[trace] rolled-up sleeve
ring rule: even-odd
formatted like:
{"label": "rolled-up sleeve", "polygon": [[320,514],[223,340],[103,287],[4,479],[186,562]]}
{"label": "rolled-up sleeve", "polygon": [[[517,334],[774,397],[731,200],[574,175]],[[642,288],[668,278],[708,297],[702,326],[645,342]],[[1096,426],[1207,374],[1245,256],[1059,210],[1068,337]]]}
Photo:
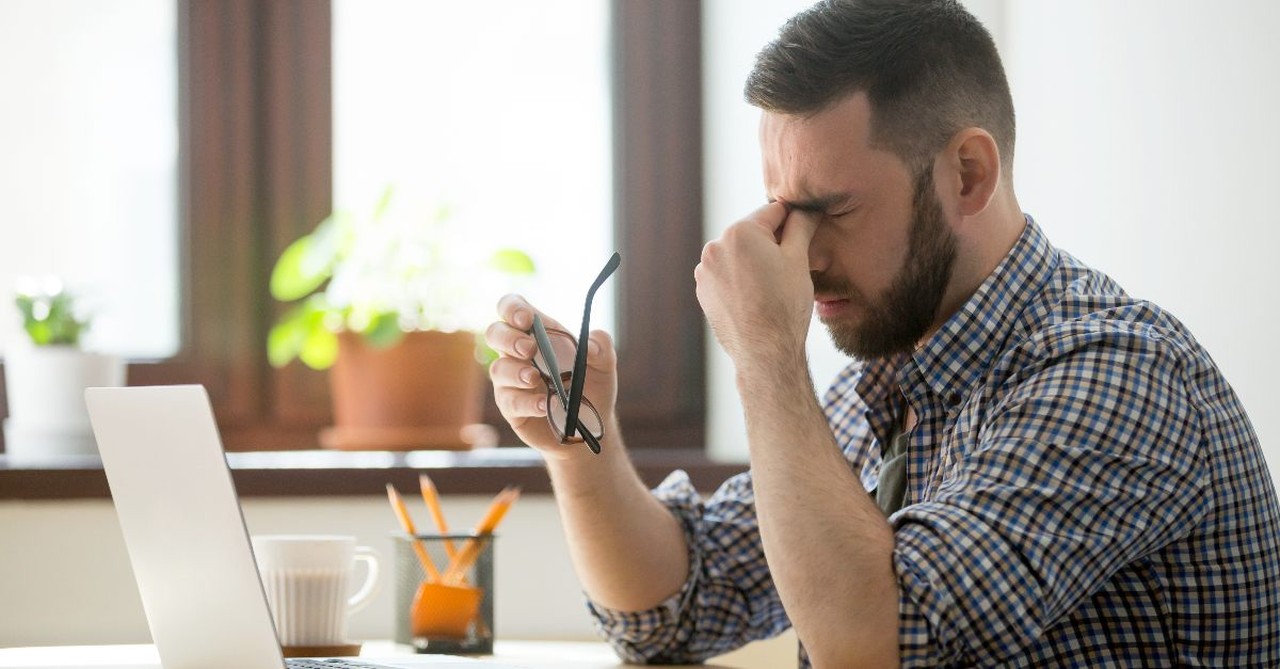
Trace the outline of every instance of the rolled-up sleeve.
{"label": "rolled-up sleeve", "polygon": [[904,508],[890,519],[896,532],[895,565],[900,588],[900,644],[903,667],[964,665],[995,666],[1027,652],[1053,626],[1124,567],[1189,533],[1207,511],[1206,479],[1199,458],[1200,426],[1177,360],[1155,337],[1091,334],[1030,351],[1033,358],[1001,395],[986,398],[989,418],[930,500]]}
{"label": "rolled-up sleeve", "polygon": [[680,591],[652,609],[636,612],[613,611],[588,600],[588,607],[600,632],[626,661],[646,663],[694,663],[733,650],[751,641],[775,636],[790,627],[770,576],[759,539],[750,474],[746,472],[725,481],[712,496],[704,500],[693,487],[685,471],[674,471],[653,493],[681,522],[689,552],[690,573]]}

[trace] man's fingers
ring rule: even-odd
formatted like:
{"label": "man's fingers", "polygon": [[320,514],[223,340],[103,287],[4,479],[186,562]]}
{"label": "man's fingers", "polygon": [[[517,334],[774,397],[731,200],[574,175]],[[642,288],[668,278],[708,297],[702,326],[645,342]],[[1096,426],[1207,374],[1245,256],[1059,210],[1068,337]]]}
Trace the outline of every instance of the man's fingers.
{"label": "man's fingers", "polygon": [[545,387],[532,366],[527,363],[511,358],[499,358],[490,367],[490,376],[495,389],[495,402],[505,418],[509,420],[546,415],[546,394]]}
{"label": "man's fingers", "polygon": [[508,294],[499,299],[498,306],[498,314],[502,321],[521,331],[529,331],[532,327],[534,313],[540,313],[546,328],[565,329],[559,322],[534,308],[523,296],[515,294]]}
{"label": "man's fingers", "polygon": [[749,220],[776,237],[778,230],[788,218],[789,207],[781,201],[773,201],[750,213],[745,220]]}
{"label": "man's fingers", "polygon": [[526,331],[531,328],[534,311],[533,307],[522,296],[514,294],[508,294],[499,299],[498,306],[498,313],[501,320],[520,330]]}
{"label": "man's fingers", "polygon": [[782,229],[779,242],[786,253],[807,258],[810,244],[815,234],[820,221],[819,216],[811,212],[792,209],[785,219],[785,225]]}
{"label": "man's fingers", "polygon": [[498,388],[513,388],[525,390],[545,388],[536,369],[528,362],[509,357],[500,357],[490,365],[489,374],[494,386]]}
{"label": "man's fingers", "polygon": [[524,360],[528,360],[532,358],[536,349],[536,343],[534,337],[525,331],[517,329],[506,322],[498,321],[490,324],[485,332],[485,341],[493,350],[504,356],[511,356]]}
{"label": "man's fingers", "polygon": [[616,366],[616,353],[611,336],[605,330],[592,330],[588,339],[588,351],[587,364],[589,369],[612,373]]}
{"label": "man's fingers", "polygon": [[495,394],[495,402],[502,416],[515,428],[519,427],[519,422],[524,420],[545,418],[547,411],[547,394],[528,391],[508,391]]}
{"label": "man's fingers", "polygon": [[536,341],[530,332],[532,328],[534,313],[540,314],[544,325],[548,329],[566,330],[559,322],[538,311],[528,303],[522,295],[508,294],[499,299],[498,305],[499,321],[490,324],[485,333],[486,343],[498,353],[527,360],[532,358],[536,351]]}

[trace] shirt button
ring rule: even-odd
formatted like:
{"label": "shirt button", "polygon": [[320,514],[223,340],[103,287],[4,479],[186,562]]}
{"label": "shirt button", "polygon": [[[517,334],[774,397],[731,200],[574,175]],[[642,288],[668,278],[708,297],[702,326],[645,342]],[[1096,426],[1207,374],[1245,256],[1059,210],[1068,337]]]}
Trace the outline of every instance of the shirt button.
{"label": "shirt button", "polygon": [[961,403],[962,398],[959,393],[952,391],[946,394],[945,400],[949,407],[954,408],[958,407]]}

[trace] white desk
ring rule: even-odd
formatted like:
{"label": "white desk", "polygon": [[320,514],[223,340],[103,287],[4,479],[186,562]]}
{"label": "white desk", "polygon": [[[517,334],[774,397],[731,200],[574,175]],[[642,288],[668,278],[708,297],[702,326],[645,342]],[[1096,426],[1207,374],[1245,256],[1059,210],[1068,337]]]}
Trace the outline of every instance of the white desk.
{"label": "white desk", "polygon": [[[109,646],[64,646],[0,649],[0,667],[11,669],[156,669],[160,666],[154,645],[113,645]],[[531,669],[615,669],[632,666],[622,663],[604,643],[584,642],[506,641],[500,640],[495,643],[495,654],[488,659]],[[373,642],[364,644],[362,656],[389,656],[405,650],[388,643]],[[705,669],[716,669],[715,665],[696,665]]]}

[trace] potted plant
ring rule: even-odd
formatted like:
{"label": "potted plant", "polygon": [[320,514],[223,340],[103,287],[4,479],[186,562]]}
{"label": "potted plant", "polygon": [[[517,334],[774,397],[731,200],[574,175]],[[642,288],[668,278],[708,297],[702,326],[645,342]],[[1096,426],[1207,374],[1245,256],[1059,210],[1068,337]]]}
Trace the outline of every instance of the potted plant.
{"label": "potted plant", "polygon": [[90,325],[90,317],[78,310],[75,298],[56,277],[42,281],[26,278],[19,282],[15,302],[21,314],[26,338],[5,352],[4,365],[8,413],[4,426],[6,454],[13,460],[59,455],[96,454],[97,450],[83,397],[84,388],[92,386],[119,386],[125,383],[125,363],[120,357],[82,350],[82,337]]}
{"label": "potted plant", "polygon": [[279,319],[268,335],[269,361],[279,368],[297,359],[313,369],[328,370],[335,424],[320,434],[322,447],[358,450],[466,449],[493,439],[494,429],[480,424],[483,402],[483,370],[477,355],[479,319],[491,318],[491,302],[477,310],[477,285],[497,277],[533,273],[533,263],[527,255],[511,248],[481,253],[474,234],[467,240],[454,228],[448,207],[438,205],[422,216],[394,210],[391,189],[387,189],[369,215],[337,210],[284,250],[273,268],[270,287],[275,299],[294,304]]}

